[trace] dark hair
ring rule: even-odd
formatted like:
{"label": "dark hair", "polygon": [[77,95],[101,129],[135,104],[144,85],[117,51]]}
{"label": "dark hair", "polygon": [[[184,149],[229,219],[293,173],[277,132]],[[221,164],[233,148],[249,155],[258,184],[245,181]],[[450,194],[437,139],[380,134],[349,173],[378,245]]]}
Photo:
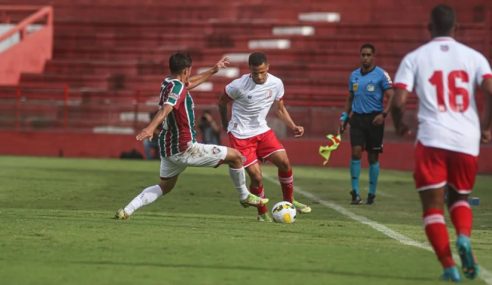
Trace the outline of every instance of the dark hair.
{"label": "dark hair", "polygon": [[171,73],[174,74],[180,74],[185,68],[189,68],[192,64],[192,60],[189,54],[181,52],[177,52],[173,54],[172,54],[169,59],[169,68]]}
{"label": "dark hair", "polygon": [[250,55],[248,60],[249,66],[259,66],[263,64],[263,63],[267,63],[267,58],[265,54],[260,52],[255,52],[251,54]]}
{"label": "dark hair", "polygon": [[373,54],[375,54],[376,50],[374,46],[375,45],[373,45],[369,43],[367,43],[363,44],[360,48],[360,53],[363,49],[367,48],[371,49]]}
{"label": "dark hair", "polygon": [[455,13],[453,9],[449,6],[441,4],[434,7],[431,12],[431,23],[433,27],[434,31],[436,35],[448,35],[455,24]]}

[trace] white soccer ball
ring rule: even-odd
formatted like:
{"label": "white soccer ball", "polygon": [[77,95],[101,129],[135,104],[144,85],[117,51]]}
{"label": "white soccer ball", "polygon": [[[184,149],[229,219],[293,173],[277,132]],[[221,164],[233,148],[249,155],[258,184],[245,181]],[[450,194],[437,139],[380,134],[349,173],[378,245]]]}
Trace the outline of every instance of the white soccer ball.
{"label": "white soccer ball", "polygon": [[283,223],[290,224],[295,222],[296,218],[296,210],[293,204],[289,202],[285,201],[282,201],[275,204],[272,209],[272,216],[274,221],[278,223]]}

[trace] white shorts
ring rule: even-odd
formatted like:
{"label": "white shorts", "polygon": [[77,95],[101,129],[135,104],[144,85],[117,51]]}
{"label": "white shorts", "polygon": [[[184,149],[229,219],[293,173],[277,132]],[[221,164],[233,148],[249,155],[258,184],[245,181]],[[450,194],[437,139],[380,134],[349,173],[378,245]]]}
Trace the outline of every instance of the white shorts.
{"label": "white shorts", "polygon": [[227,153],[227,147],[223,146],[210,144],[194,143],[186,151],[167,157],[161,157],[160,174],[160,178],[170,178],[176,176],[186,169],[187,166],[200,167],[218,167],[226,157]]}

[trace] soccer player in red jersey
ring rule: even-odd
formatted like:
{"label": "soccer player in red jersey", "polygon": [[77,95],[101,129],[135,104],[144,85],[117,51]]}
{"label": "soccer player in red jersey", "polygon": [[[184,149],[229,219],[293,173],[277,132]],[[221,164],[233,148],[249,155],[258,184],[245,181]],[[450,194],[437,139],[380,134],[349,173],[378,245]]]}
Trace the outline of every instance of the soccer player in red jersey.
{"label": "soccer player in red jersey", "polygon": [[[262,174],[259,160],[268,160],[278,167],[278,177],[281,187],[284,200],[293,203],[299,213],[309,213],[311,208],[295,200],[293,194],[294,189],[292,168],[285,150],[273,131],[267,126],[266,117],[273,104],[276,108],[277,115],[292,131],[295,137],[301,137],[304,133],[304,127],[294,124],[283,102],[284,86],[281,79],[269,73],[269,65],[265,53],[255,52],[249,55],[249,63],[250,73],[243,75],[239,78],[234,80],[225,87],[225,93],[220,97],[219,106],[223,126],[228,132],[231,147],[240,151],[245,158],[244,166],[251,180],[250,192],[264,198],[264,190]],[[258,209],[258,221],[271,221],[266,205],[260,205]],[[232,101],[232,111],[230,121],[227,116],[227,105]]]}
{"label": "soccer player in red jersey", "polygon": [[[492,71],[486,58],[478,52],[454,40],[455,16],[453,9],[445,5],[438,5],[431,12],[429,28],[432,36],[432,40],[406,55],[399,67],[395,79],[396,92],[392,108],[392,114],[397,132],[403,134],[409,130],[402,121],[407,94],[414,90],[419,99],[418,118],[419,124],[415,154],[414,180],[422,203],[425,232],[444,270],[443,279],[458,282],[462,279],[453,261],[444,215],[445,195],[447,190],[447,205],[457,236],[456,246],[461,260],[463,272],[466,277],[472,279],[478,275],[478,266],[471,249],[472,211],[468,202],[468,195],[472,192],[476,175],[480,141],[486,143],[491,140],[492,114]],[[480,123],[476,100],[474,95],[476,86],[480,86],[486,96],[485,116],[482,125]]]}

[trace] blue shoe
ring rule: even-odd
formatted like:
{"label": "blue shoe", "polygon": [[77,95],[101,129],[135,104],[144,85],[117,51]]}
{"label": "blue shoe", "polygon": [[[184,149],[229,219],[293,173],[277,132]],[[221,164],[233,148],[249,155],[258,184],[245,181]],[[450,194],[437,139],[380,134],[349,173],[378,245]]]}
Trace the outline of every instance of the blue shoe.
{"label": "blue shoe", "polygon": [[461,282],[461,277],[459,272],[456,266],[452,266],[452,267],[445,268],[444,271],[443,275],[441,277],[442,280],[446,281],[457,282],[455,283]]}
{"label": "blue shoe", "polygon": [[464,235],[459,235],[456,244],[461,261],[462,265],[462,270],[465,276],[470,279],[475,279],[478,275],[479,267],[472,252],[470,238]]}

